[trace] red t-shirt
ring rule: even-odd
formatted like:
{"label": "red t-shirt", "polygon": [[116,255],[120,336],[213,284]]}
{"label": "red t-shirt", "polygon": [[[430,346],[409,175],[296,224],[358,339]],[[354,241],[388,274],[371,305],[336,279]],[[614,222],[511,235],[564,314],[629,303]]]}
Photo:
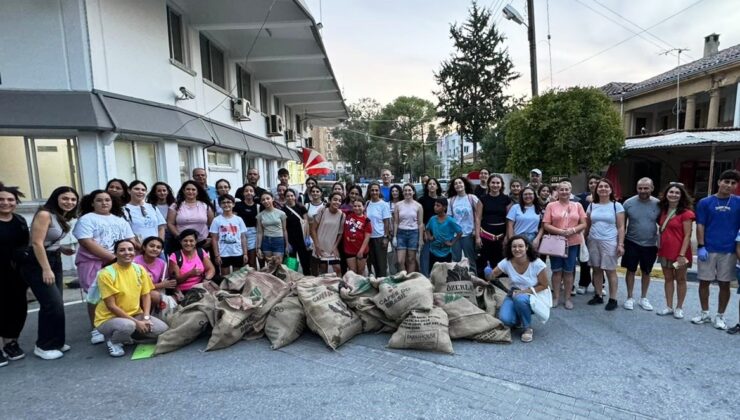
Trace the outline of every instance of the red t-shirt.
{"label": "red t-shirt", "polygon": [[355,256],[359,251],[365,238],[365,235],[370,235],[372,232],[371,222],[366,215],[357,215],[353,213],[348,215],[345,220],[344,226],[343,245],[345,253],[350,256]]}
{"label": "red t-shirt", "polygon": [[[660,246],[658,252],[658,256],[666,258],[667,260],[674,261],[678,258],[684,238],[684,232],[683,223],[688,220],[695,221],[695,215],[693,211],[685,209],[682,213],[674,215],[669,221],[665,229],[661,234],[660,239]],[[667,216],[667,212],[662,212],[659,219],[658,225],[661,229]],[[686,251],[685,256],[690,263],[692,260],[691,246],[689,245]]]}

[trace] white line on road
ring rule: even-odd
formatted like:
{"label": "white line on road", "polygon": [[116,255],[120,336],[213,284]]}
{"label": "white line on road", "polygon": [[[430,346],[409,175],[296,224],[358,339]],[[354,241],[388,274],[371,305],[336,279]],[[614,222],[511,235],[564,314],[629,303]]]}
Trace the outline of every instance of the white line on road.
{"label": "white line on road", "polygon": [[[64,303],[64,306],[68,306],[77,304],[85,302],[84,300],[76,300],[78,301],[73,301]],[[30,313],[37,312],[39,311],[39,308],[34,308],[36,309],[31,309],[26,312]]]}

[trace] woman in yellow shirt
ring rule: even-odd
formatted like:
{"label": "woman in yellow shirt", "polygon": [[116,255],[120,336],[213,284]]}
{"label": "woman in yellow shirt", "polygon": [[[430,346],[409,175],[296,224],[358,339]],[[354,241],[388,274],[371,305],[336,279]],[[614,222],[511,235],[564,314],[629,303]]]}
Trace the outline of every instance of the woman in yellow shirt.
{"label": "woman in yellow shirt", "polygon": [[124,355],[123,345],[131,343],[131,336],[135,331],[147,338],[155,338],[168,329],[167,325],[159,319],[150,316],[151,304],[150,292],[154,289],[151,279],[146,269],[134,263],[135,249],[132,240],[122,240],[115,243],[114,252],[116,259],[114,263],[102,268],[97,274],[97,282],[102,300],[97,304],[94,324],[98,331],[104,335],[110,356],[119,357]]}

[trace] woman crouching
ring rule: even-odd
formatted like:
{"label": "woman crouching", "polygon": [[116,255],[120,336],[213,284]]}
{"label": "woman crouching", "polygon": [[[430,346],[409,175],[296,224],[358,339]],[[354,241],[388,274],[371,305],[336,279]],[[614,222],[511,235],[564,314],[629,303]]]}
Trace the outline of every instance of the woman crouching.
{"label": "woman crouching", "polygon": [[167,325],[158,319],[150,316],[151,306],[151,297],[150,293],[154,288],[152,281],[146,269],[134,263],[135,251],[134,243],[130,240],[120,240],[114,246],[115,262],[101,269],[97,277],[97,283],[102,300],[97,304],[94,324],[98,331],[104,335],[110,356],[119,357],[124,355],[123,345],[132,343],[132,335],[135,331],[141,336],[148,338],[155,338],[168,329]]}
{"label": "woman crouching", "polygon": [[529,242],[522,235],[512,236],[504,248],[505,259],[501,260],[495,268],[486,267],[484,271],[487,279],[491,279],[505,274],[511,279],[511,291],[504,301],[499,311],[499,318],[507,326],[512,327],[520,324],[524,329],[521,338],[522,342],[530,342],[533,338],[533,330],[531,326],[532,311],[530,303],[532,288],[538,293],[548,288],[548,281],[546,271],[546,264],[539,258]]}

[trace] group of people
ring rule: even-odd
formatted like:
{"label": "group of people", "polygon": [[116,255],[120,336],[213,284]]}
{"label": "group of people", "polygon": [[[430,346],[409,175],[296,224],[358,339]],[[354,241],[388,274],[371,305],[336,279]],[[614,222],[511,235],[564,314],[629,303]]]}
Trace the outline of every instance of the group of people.
{"label": "group of people", "polygon": [[[57,187],[35,214],[31,224],[15,212],[23,194],[19,189],[0,184],[0,274],[7,284],[0,303],[1,366],[25,356],[17,341],[27,316],[26,290],[29,286],[40,303],[38,333],[34,354],[43,359],[58,359],[66,352],[61,255],[74,255],[80,286],[87,294],[92,344],[106,343],[110,356],[123,356],[123,346],[135,339],[154,338],[168,328],[156,315],[171,300],[181,299],[192,287],[247,265],[289,263],[307,275],[352,271],[381,277],[403,270],[429,275],[434,263],[468,260],[471,271],[484,278],[508,275],[512,288],[498,315],[506,325],[523,327],[522,341],[532,341],[530,296],[551,287],[554,307],[574,308],[573,295],[594,289],[589,305],[603,304],[608,289],[607,311],[617,309],[617,263],[626,268],[627,299],[622,306],[634,309],[633,287],[638,266],[642,276],[640,307],[652,311],[647,295],[652,267],[659,260],[665,279],[666,305],[657,314],[682,319],[688,267],[692,264],[691,239],[695,220],[701,313],[691,321],[696,324],[711,323],[718,329],[727,329],[724,313],[730,300],[730,283],[736,276],[735,266],[740,250],[740,197],[734,195],[740,173],[731,169],[720,174],[717,193],[699,201],[695,207],[682,183],[669,183],[655,199],[653,181],[646,177],[637,182],[637,195],[621,203],[616,200],[612,182],[596,175],[589,178],[589,192],[576,197],[567,179],[550,186],[542,183],[542,171],[533,169],[528,184],[513,180],[506,195],[504,177],[482,169],[476,188],[465,176],[452,179],[446,192],[435,178],[424,179],[422,197],[417,197],[413,184],[394,185],[391,171],[383,170],[380,181],[366,186],[334,184],[327,198],[315,178],[307,179],[303,193],[290,187],[288,170],[278,171],[279,184],[271,192],[258,186],[260,176],[256,168],[248,170],[246,183],[231,196],[231,184],[223,178],[209,187],[205,170],[197,167],[175,194],[170,186],[160,181],[149,187],[143,182],[112,179],[102,188],[81,197],[73,187]],[[720,287],[718,313],[713,317],[708,313],[709,284],[716,279]],[[76,238],[78,246],[63,245],[69,232]],[[578,263],[582,264],[577,288],[574,283]],[[561,252],[547,251],[560,242]],[[740,333],[740,323],[727,332]],[[546,260],[553,274],[548,280]]]}

